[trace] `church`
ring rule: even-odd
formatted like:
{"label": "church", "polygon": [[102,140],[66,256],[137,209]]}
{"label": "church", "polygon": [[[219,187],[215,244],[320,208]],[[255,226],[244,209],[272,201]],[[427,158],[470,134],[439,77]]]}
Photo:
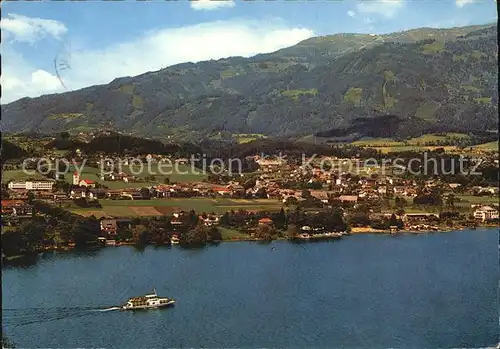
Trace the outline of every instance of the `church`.
{"label": "church", "polygon": [[96,183],[95,181],[84,179],[81,178],[78,172],[75,172],[73,175],[73,185],[83,187],[94,188]]}

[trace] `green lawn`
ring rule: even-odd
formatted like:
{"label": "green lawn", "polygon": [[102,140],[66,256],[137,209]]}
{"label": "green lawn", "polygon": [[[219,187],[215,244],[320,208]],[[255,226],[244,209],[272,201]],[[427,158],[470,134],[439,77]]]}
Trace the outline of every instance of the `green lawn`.
{"label": "green lawn", "polygon": [[[100,168],[85,166],[81,175],[82,179],[94,180],[112,189],[129,188],[138,188],[151,186],[164,183],[167,176],[171,183],[177,182],[175,183],[197,182],[202,181],[207,177],[198,169],[193,169],[187,165],[175,165],[171,167],[163,166],[159,168],[157,164],[152,164],[148,168],[148,164],[143,164],[142,171],[141,170],[141,166],[123,166],[121,170],[122,171],[140,178],[140,182],[106,181],[101,181],[99,176],[100,172]],[[66,181],[72,183],[72,177],[75,170],[71,165],[71,169],[65,176]],[[155,180],[145,180],[145,176],[155,176]],[[166,174],[161,174],[162,172]]]}
{"label": "green lawn", "polygon": [[284,96],[290,97],[295,101],[297,101],[301,95],[310,95],[314,96],[318,93],[317,89],[295,89],[293,90],[286,90],[281,92],[281,95]]}
{"label": "green lawn", "polygon": [[250,236],[237,230],[224,227],[218,227],[222,235],[223,240],[227,240],[238,239],[247,238]]}
{"label": "green lawn", "polygon": [[233,134],[233,137],[236,138],[237,142],[241,144],[243,143],[247,143],[258,139],[266,138],[267,137],[262,134],[245,134],[242,133],[238,134]]}
{"label": "green lawn", "polygon": [[[441,146],[437,145],[438,142],[448,141],[462,139],[467,139],[471,136],[461,133],[447,133],[442,135],[431,134],[427,134],[403,141],[398,141],[388,138],[368,138],[359,140],[352,143],[353,145],[376,148],[384,153],[402,151],[406,151],[431,150]],[[446,151],[456,150],[456,146],[442,146]],[[425,143],[429,143],[433,145],[426,146]]]}
{"label": "green lawn", "polygon": [[462,195],[457,195],[456,197],[462,200],[457,203],[481,204],[491,204],[496,203],[497,205],[499,201],[499,197],[483,196],[463,195]]}
{"label": "green lawn", "polygon": [[486,143],[474,146],[471,148],[475,148],[479,149],[484,150],[498,151],[499,149],[499,143],[498,141],[494,141],[492,142]]}
{"label": "green lawn", "polygon": [[27,180],[32,179],[39,180],[48,179],[37,172],[31,171],[30,170],[27,174],[21,170],[5,170],[7,171],[2,171],[2,183],[6,183],[12,180]]}
{"label": "green lawn", "polygon": [[77,208],[73,206],[70,210],[75,213],[86,216],[99,213],[117,217],[150,216],[165,214],[169,215],[178,210],[188,211],[193,209],[198,213],[207,212],[223,213],[232,210],[237,210],[241,209],[251,211],[279,211],[282,206],[281,202],[277,200],[254,200],[232,199],[191,198],[173,198],[169,199],[137,200],[101,200],[99,201],[103,209],[89,208]]}
{"label": "green lawn", "polygon": [[370,139],[364,139],[356,141],[352,143],[353,145],[364,146],[368,146],[379,147],[377,146],[385,147],[398,146],[402,145],[402,142],[399,142],[394,140],[390,138],[374,138]]}

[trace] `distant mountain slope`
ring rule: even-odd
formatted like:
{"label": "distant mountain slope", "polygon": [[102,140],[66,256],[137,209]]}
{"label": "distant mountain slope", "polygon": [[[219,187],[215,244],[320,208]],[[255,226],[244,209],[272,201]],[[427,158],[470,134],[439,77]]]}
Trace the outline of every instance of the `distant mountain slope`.
{"label": "distant mountain slope", "polygon": [[311,134],[330,129],[349,128],[358,117],[370,118],[382,115],[395,115],[399,121],[395,131],[398,135],[415,135],[430,131],[470,131],[496,128],[498,108],[498,64],[497,29],[491,25],[446,29],[424,28],[386,35],[341,34],[308,39],[295,46],[265,55],[258,55],[249,59],[238,57],[196,63],[186,63],[132,77],[119,78],[106,85],[94,86],[77,91],[31,99],[27,98],[2,106],[2,125],[6,131],[39,131],[84,130],[108,128],[159,137],[171,135],[203,136],[220,129],[236,133],[260,133],[270,135],[290,135]]}
{"label": "distant mountain slope", "polygon": [[15,144],[4,139],[2,139],[1,144],[1,162],[13,159],[19,159],[28,156],[29,154],[28,152]]}

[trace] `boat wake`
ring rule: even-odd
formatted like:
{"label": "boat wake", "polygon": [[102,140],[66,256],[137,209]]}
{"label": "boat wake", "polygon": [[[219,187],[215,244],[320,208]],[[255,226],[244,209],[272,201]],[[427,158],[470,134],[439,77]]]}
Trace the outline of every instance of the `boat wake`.
{"label": "boat wake", "polygon": [[113,307],[112,307],[104,309],[97,309],[94,311],[103,312],[104,312],[116,310],[120,310],[121,308],[117,306]]}
{"label": "boat wake", "polygon": [[110,307],[98,309],[95,307],[72,307],[50,308],[40,308],[18,309],[3,309],[2,319],[3,325],[15,327],[24,326],[32,324],[51,322],[66,319],[72,319],[115,310],[119,310],[121,307],[113,306],[115,307]]}

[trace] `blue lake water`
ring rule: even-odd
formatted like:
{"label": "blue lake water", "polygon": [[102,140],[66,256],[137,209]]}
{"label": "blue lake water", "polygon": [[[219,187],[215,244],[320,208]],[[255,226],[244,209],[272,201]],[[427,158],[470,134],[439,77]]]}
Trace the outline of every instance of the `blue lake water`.
{"label": "blue lake water", "polygon": [[[18,347],[87,347],[125,348],[154,347],[238,347],[419,348],[484,347],[498,344],[499,331],[498,294],[499,268],[498,250],[499,240],[497,229],[419,235],[385,236],[364,235],[348,236],[339,241],[301,244],[278,242],[267,244],[231,242],[196,250],[186,250],[178,247],[160,248],[149,247],[142,251],[129,247],[108,248],[90,253],[49,254],[39,259],[37,263],[27,267],[4,267],[2,288],[3,330]],[[155,286],[160,296],[174,297],[178,301],[174,308],[140,312],[98,311],[103,308],[120,304],[130,297],[148,293]]]}

